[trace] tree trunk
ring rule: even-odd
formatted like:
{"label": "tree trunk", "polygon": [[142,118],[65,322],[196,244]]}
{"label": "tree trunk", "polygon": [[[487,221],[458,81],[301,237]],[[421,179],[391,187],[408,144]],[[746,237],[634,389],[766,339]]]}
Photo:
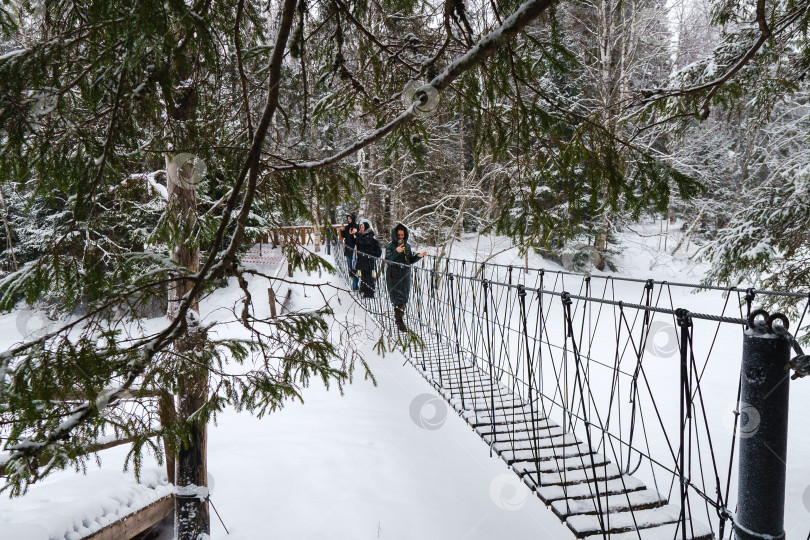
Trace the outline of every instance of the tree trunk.
{"label": "tree trunk", "polygon": [[392,227],[393,227],[392,206],[390,186],[386,191],[384,196],[383,207],[383,217],[382,221],[385,227],[383,230],[385,231]]}
{"label": "tree trunk", "polygon": [[[177,415],[174,402],[174,398],[172,394],[165,390],[161,392],[158,403],[159,413],[159,418],[162,426],[166,426],[176,422]],[[176,479],[176,472],[175,455],[174,451],[164,438],[163,442],[166,464],[167,477],[170,483],[175,483]]]}
{"label": "tree trunk", "polygon": [[[168,209],[182,225],[182,230],[189,234],[196,223],[197,187],[193,164],[190,159],[183,159],[191,156],[180,154],[171,160],[167,157],[167,173]],[[171,260],[193,273],[199,270],[200,251],[198,247],[191,249],[185,245],[186,238],[180,238],[173,248]],[[169,300],[168,315],[170,319],[176,315],[179,305],[183,297],[193,287],[193,282],[189,280],[175,280],[169,287]],[[191,308],[195,313],[199,311],[196,298]]]}
{"label": "tree trunk", "polygon": [[594,241],[594,248],[602,254],[607,251],[607,238],[609,230],[610,224],[607,211],[603,212],[603,221],[601,229],[597,235]]}
{"label": "tree trunk", "polygon": [[19,266],[13,249],[12,232],[8,221],[8,217],[7,205],[1,188],[0,191],[0,211],[2,211],[2,217],[7,240],[7,248],[11,255],[13,267],[15,271],[19,269]]}
{"label": "tree trunk", "polygon": [[600,232],[596,237],[594,244],[595,249],[600,252],[605,252],[607,244],[607,234],[604,232]]}
{"label": "tree trunk", "polygon": [[[375,174],[378,170],[377,149],[376,145],[369,145],[365,151],[366,159],[362,159],[360,173],[363,183],[367,187],[364,191],[358,210],[358,218],[365,216],[371,216],[373,224],[376,228],[377,232],[385,231],[385,224],[381,210],[381,205],[379,199],[381,192],[378,186],[373,187]],[[341,218],[340,222],[346,221]]]}
{"label": "tree trunk", "polygon": [[316,196],[313,193],[311,200],[311,205],[313,221],[313,236],[314,252],[320,252],[320,248],[322,240],[322,231],[321,227],[322,223],[318,201]]}
{"label": "tree trunk", "polygon": [[[188,426],[189,438],[178,450],[176,458],[175,485],[177,489],[175,500],[175,532],[177,540],[195,540],[210,533],[210,525],[206,486],[207,482],[206,424],[198,420],[191,420]],[[167,159],[168,211],[180,221],[180,230],[185,231],[174,245],[172,260],[192,272],[199,271],[199,248],[191,248],[183,242],[189,238],[196,222],[197,183],[192,162],[181,155],[171,160]],[[205,366],[193,365],[186,361],[180,360],[182,364],[176,407],[180,422],[188,422],[207,400],[207,373]],[[192,354],[205,348],[205,335],[199,332],[194,320],[198,320],[199,307],[195,298],[187,323],[186,334],[174,342],[174,351],[181,355]],[[190,280],[177,280],[170,285],[168,316],[173,319],[183,297],[194,285]]]}
{"label": "tree trunk", "polygon": [[[189,426],[189,441],[179,449],[176,464],[177,492],[175,498],[175,529],[178,540],[197,540],[201,535],[210,533],[210,519],[208,505],[207,478],[207,442],[206,423],[194,421]],[[191,377],[181,381],[178,400],[178,413],[181,418],[188,419],[204,405],[207,399],[207,374],[204,369],[197,369]]]}
{"label": "tree trunk", "polygon": [[699,223],[708,205],[704,205],[701,209],[697,217],[693,222],[687,231],[673,250],[671,254],[674,255],[681,247],[685,241],[687,241]]}

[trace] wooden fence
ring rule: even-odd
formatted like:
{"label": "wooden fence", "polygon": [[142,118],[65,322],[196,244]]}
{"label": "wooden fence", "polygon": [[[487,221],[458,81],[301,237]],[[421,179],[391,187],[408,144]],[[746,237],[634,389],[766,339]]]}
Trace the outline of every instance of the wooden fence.
{"label": "wooden fence", "polygon": [[[315,226],[299,226],[279,227],[268,232],[256,240],[261,244],[271,244],[274,246],[280,246],[295,242],[302,245],[315,244]],[[326,243],[326,230],[331,227],[335,236],[342,225],[321,226],[321,244]]]}
{"label": "wooden fence", "polygon": [[159,523],[174,511],[174,495],[169,495],[151,503],[144,507],[131,513],[84,538],[84,540],[128,540],[133,538]]}

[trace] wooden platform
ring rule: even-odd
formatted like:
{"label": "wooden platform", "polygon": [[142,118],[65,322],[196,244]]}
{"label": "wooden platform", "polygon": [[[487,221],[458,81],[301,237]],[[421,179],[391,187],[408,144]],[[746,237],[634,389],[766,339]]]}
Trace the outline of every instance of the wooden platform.
{"label": "wooden platform", "polygon": [[84,538],[84,540],[126,540],[131,539],[160,522],[174,511],[174,495],[168,495],[132,513]]}

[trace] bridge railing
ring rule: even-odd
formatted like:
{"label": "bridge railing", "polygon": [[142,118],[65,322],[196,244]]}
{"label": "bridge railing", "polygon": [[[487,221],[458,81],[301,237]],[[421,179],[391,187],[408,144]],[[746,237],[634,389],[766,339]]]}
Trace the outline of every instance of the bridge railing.
{"label": "bridge railing", "polygon": [[311,225],[303,226],[294,226],[278,227],[268,231],[257,239],[256,242],[264,244],[271,244],[275,246],[279,246],[294,243],[301,245],[309,245],[315,243],[317,229],[321,230],[320,243],[326,243],[329,236],[328,234],[331,229],[332,238],[337,237],[337,232],[342,225],[325,225],[318,228]]}
{"label": "bridge railing", "polygon": [[[469,399],[480,417],[496,423],[507,414],[496,389],[507,388],[529,412],[533,429],[550,419],[602,458],[598,471],[591,454],[564,451],[553,458],[564,475],[572,460],[590,460],[591,475],[602,480],[586,482],[595,503],[601,531],[641,530],[647,523],[672,523],[676,538],[731,537],[732,525],[740,525],[737,506],[740,469],[738,450],[756,436],[770,410],[744,402],[746,378],[741,377],[744,341],[757,314],[753,304],[759,294],[807,296],[803,293],[747,290],[547,271],[428,257],[412,267],[408,320],[423,342],[441,343],[456,356],[455,363],[431,362],[429,366],[442,385],[458,389],[454,396],[466,410]],[[548,450],[507,431],[502,438],[516,456],[521,452],[536,456],[536,466],[523,479],[538,489],[545,483],[541,458]],[[489,379],[490,399],[482,401],[478,392],[466,392],[460,365],[480,369]],[[374,299],[366,302],[370,310],[389,316],[384,279],[375,280],[379,289]],[[616,508],[631,512],[633,524],[625,528],[614,514]],[[628,484],[640,481],[645,490],[632,495],[640,504],[631,504]],[[393,263],[380,259],[374,262],[381,278]],[[795,328],[801,328],[810,306],[806,304]],[[414,357],[429,357],[421,347],[412,347]],[[345,260],[338,256],[338,270],[346,276]],[[689,294],[696,289],[707,289],[703,295]]]}

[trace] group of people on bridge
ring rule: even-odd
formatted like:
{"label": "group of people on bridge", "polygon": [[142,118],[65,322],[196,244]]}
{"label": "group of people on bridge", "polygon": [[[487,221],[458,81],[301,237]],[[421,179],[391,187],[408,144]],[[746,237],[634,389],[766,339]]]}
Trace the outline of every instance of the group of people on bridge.
{"label": "group of people on bridge", "polygon": [[[374,298],[376,289],[377,273],[377,260],[382,254],[382,248],[368,219],[357,220],[355,214],[347,214],[346,223],[341,227],[339,232],[344,245],[344,254],[352,284],[352,289],[359,292],[364,298]],[[406,226],[400,223],[391,228],[391,242],[385,246],[385,270],[387,290],[394,309],[395,322],[399,331],[408,331],[404,319],[405,308],[409,297],[411,280],[411,265],[420,260],[427,252],[414,254],[408,241],[409,232]]]}

